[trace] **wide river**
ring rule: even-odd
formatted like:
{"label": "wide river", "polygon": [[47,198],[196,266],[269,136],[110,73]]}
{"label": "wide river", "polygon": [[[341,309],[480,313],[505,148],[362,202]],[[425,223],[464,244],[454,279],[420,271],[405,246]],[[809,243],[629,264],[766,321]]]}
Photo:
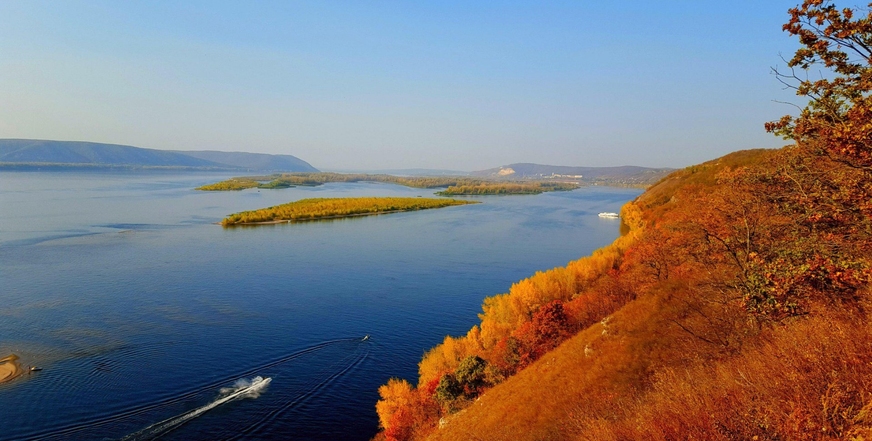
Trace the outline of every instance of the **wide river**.
{"label": "wide river", "polygon": [[[197,192],[192,188],[228,177],[216,173],[2,172],[0,176],[0,356],[19,354],[21,364],[45,368],[0,385],[0,439],[211,439],[367,440],[377,431],[377,387],[395,376],[415,382],[420,356],[446,336],[463,334],[476,323],[483,297],[506,292],[513,282],[580,257],[613,241],[619,234],[619,220],[598,218],[599,211],[617,211],[640,190],[596,187],[530,196],[478,196],[481,204],[341,220],[226,229],[214,224],[228,214],[313,197],[390,196],[432,196],[433,191],[378,183],[330,184],[318,187],[234,192]],[[249,385],[258,376],[272,380]]]}

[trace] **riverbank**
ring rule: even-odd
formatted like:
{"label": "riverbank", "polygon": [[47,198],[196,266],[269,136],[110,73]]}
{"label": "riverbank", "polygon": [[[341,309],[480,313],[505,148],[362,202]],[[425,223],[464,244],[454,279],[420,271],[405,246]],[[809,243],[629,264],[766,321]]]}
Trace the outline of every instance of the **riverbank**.
{"label": "riverbank", "polygon": [[25,371],[17,362],[19,357],[14,354],[12,354],[4,358],[0,359],[0,383],[8,382],[24,373]]}

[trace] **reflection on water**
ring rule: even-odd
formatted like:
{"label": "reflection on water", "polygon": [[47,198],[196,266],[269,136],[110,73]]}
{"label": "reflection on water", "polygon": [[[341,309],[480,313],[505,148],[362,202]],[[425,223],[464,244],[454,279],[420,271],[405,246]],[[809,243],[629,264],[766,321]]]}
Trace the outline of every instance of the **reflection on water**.
{"label": "reflection on water", "polygon": [[378,386],[392,376],[415,380],[420,355],[448,334],[464,334],[476,321],[483,297],[507,291],[512,282],[590,253],[617,237],[620,223],[597,218],[597,212],[616,211],[639,190],[596,188],[531,196],[481,197],[482,204],[341,220],[227,229],[214,224],[228,214],[312,197],[391,196],[431,196],[433,191],[381,184],[355,183],[271,190],[212,193],[192,191],[197,186],[222,179],[227,175],[158,173],[62,173],[4,172],[0,176],[0,324],[0,356],[16,352],[24,364],[38,364],[46,369],[0,386],[0,439],[118,439],[216,402],[235,381],[259,376],[273,380],[257,400],[230,400],[162,434],[161,439],[285,439],[368,440],[378,426],[374,409]]}

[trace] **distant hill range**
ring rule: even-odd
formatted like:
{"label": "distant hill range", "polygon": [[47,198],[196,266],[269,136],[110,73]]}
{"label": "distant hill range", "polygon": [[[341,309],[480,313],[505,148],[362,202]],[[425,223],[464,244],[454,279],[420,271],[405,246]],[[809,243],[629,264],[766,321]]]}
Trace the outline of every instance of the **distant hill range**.
{"label": "distant hill range", "polygon": [[467,176],[471,173],[467,171],[440,169],[411,168],[409,169],[345,169],[329,170],[338,173],[348,173],[381,174],[397,176],[411,176],[418,177],[441,176],[450,176],[454,177],[459,176]]}
{"label": "distant hill range", "polygon": [[256,171],[315,172],[319,171],[306,162],[291,155],[275,155],[252,153],[208,151],[171,151],[141,148],[131,146],[85,142],[16,139],[0,139],[0,169],[45,167],[60,168],[165,168],[201,170]]}
{"label": "distant hill range", "polygon": [[469,173],[473,176],[510,179],[514,180],[521,179],[549,179],[570,180],[592,184],[638,186],[647,186],[656,182],[674,170],[669,168],[651,168],[635,166],[600,167],[580,167],[544,165],[528,163],[518,163]]}

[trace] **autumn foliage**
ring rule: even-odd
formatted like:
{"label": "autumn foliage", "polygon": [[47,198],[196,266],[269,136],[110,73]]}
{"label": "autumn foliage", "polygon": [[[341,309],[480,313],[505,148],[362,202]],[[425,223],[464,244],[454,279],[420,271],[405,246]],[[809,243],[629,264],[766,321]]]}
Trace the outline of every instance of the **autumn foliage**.
{"label": "autumn foliage", "polygon": [[[418,386],[416,390],[403,380],[392,380],[380,389],[381,399],[376,407],[387,440],[419,439],[436,429],[435,422],[464,408],[483,393],[528,366],[582,329],[599,321],[633,298],[633,293],[620,277],[621,256],[627,246],[635,241],[636,232],[630,234],[619,239],[615,243],[565,267],[539,273],[512,286],[509,293],[485,299],[480,324],[461,337],[446,337],[442,344],[430,350],[420,362]],[[623,214],[626,222],[642,222],[634,206],[626,206]],[[395,416],[400,408],[408,409],[399,417]],[[434,414],[432,405],[433,401],[439,405]]]}
{"label": "autumn foliage", "polygon": [[526,194],[537,194],[550,191],[567,191],[579,188],[579,184],[567,182],[543,181],[514,181],[444,176],[429,177],[411,176],[397,176],[381,174],[335,173],[325,172],[315,173],[288,173],[259,176],[236,177],[219,182],[197,187],[198,191],[235,191],[253,188],[273,189],[300,186],[314,186],[336,182],[383,182],[417,188],[435,188],[448,187],[443,191],[437,193],[443,196],[466,195]]}
{"label": "autumn foliage", "polygon": [[461,177],[409,177],[378,174],[338,173],[322,172],[286,173],[261,176],[236,177],[223,181],[199,187],[195,190],[208,191],[224,191],[241,190],[249,188],[280,188],[296,186],[315,186],[335,182],[378,182],[391,183],[416,188],[435,188],[462,185],[476,185],[493,181]]}
{"label": "autumn foliage", "polygon": [[262,209],[235,213],[228,216],[221,222],[224,227],[236,225],[266,223],[284,221],[302,221],[385,213],[420,210],[470,204],[478,202],[449,199],[420,198],[381,197],[360,197],[356,198],[309,198]]}
{"label": "autumn foliage", "polygon": [[[870,318],[872,270],[872,69],[872,12],[861,18],[824,0],[808,0],[792,10],[785,31],[799,37],[803,46],[787,64],[794,72],[817,65],[832,72],[826,79],[809,81],[794,75],[781,77],[812,102],[799,114],[768,124],[766,128],[796,141],[783,149],[742,151],[671,174],[621,210],[629,232],[591,256],[533,276],[512,286],[510,292],[485,299],[480,324],[461,337],[448,337],[421,359],[417,389],[405,382],[405,394],[419,401],[383,394],[377,408],[388,439],[587,440],[750,440],[872,439],[872,322]],[[399,407],[410,407],[402,420],[383,417]]]}

